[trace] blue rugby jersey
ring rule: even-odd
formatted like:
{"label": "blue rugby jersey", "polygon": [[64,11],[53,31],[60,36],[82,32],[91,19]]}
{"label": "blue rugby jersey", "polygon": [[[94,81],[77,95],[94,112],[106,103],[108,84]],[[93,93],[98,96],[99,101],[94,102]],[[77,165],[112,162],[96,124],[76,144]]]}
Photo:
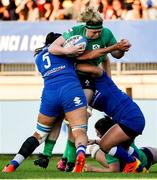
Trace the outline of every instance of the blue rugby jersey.
{"label": "blue rugby jersey", "polygon": [[67,57],[53,55],[49,53],[47,48],[46,48],[38,54],[36,58],[36,64],[40,73],[41,73],[44,80],[44,87],[42,92],[40,109],[39,111],[43,114],[50,117],[56,117],[61,116],[62,112],[66,113],[82,107],[86,107],[87,105],[86,98],[82,89],[81,86],[80,82],[77,75],[75,71],[74,64],[73,60]]}
{"label": "blue rugby jersey", "polygon": [[36,60],[36,64],[39,71],[41,73],[44,80],[44,84],[46,85],[50,85],[56,83],[61,83],[62,81],[66,82],[65,81],[75,80],[76,82],[77,75],[75,71],[74,64],[73,60],[67,57],[63,56],[58,56],[51,54],[48,52],[48,48],[46,48],[43,50],[37,55]]}
{"label": "blue rugby jersey", "polygon": [[113,118],[113,119],[116,123],[120,123],[140,134],[141,134],[144,128],[145,124],[145,120],[142,112],[138,106],[126,93],[122,92],[108,76],[105,72],[101,77],[96,79],[96,88],[97,90],[92,100],[92,107],[98,110],[103,111],[109,116]]}
{"label": "blue rugby jersey", "polygon": [[129,102],[132,101],[129,96],[120,90],[111,79],[111,78],[108,77],[107,73],[104,73],[104,75],[102,77],[98,78],[95,80],[96,86],[96,91],[93,97],[92,104],[95,108],[101,111],[103,111],[108,115],[111,117],[113,117],[121,108],[122,104],[123,104],[129,101]]}

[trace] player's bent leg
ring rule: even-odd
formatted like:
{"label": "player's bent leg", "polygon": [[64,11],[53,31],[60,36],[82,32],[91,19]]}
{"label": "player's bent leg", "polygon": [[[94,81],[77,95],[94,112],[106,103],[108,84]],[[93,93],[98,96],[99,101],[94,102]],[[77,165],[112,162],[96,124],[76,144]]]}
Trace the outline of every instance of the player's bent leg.
{"label": "player's bent leg", "polygon": [[39,113],[38,120],[36,128],[36,132],[32,136],[25,140],[25,141],[22,145],[19,151],[14,158],[10,163],[10,164],[5,167],[5,168],[1,171],[6,173],[13,172],[14,172],[25,159],[32,154],[35,149],[44,141],[50,132],[52,127],[52,123],[56,120],[55,119],[54,117],[49,117]]}
{"label": "player's bent leg", "polygon": [[116,124],[109,129],[109,130],[102,138],[99,145],[102,150],[113,156],[123,160],[126,164],[126,165],[124,168],[124,172],[139,172],[143,171],[143,169],[142,165],[139,160],[128,153],[128,151],[118,144],[120,144],[124,142],[130,141],[131,139],[123,130],[118,124]]}
{"label": "player's bent leg", "polygon": [[57,119],[53,125],[53,127],[49,135],[45,141],[44,150],[42,154],[39,154],[38,158],[34,161],[34,165],[44,168],[48,168],[47,167],[49,163],[50,158],[51,159],[53,149],[56,143],[56,141],[59,135],[61,127],[63,117],[61,117],[57,118]]}
{"label": "player's bent leg", "polygon": [[85,164],[85,158],[86,148],[88,140],[87,135],[87,114],[86,107],[82,107],[80,108],[79,108],[70,112],[66,113],[66,119],[68,120],[70,125],[72,129],[72,133],[74,137],[75,141],[76,151],[77,156],[75,166],[73,172],[82,172]]}

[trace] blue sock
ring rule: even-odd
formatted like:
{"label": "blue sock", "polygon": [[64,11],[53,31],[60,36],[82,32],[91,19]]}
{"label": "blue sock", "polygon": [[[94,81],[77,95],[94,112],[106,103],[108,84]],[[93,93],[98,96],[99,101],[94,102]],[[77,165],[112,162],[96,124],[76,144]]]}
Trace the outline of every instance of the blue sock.
{"label": "blue sock", "polygon": [[13,160],[12,159],[11,163],[14,167],[16,169],[19,165],[19,163],[17,161]]}
{"label": "blue sock", "polygon": [[80,153],[81,153],[85,154],[86,152],[86,146],[82,145],[81,145],[77,147],[76,151],[77,155]]}
{"label": "blue sock", "polygon": [[107,153],[113,156],[119,158],[117,159],[121,159],[125,162],[128,163],[130,163],[135,161],[135,158],[128,153],[123,147],[119,146],[111,148],[111,150]]}
{"label": "blue sock", "polygon": [[129,154],[139,159],[139,157],[138,153],[136,149],[130,146],[128,152]]}

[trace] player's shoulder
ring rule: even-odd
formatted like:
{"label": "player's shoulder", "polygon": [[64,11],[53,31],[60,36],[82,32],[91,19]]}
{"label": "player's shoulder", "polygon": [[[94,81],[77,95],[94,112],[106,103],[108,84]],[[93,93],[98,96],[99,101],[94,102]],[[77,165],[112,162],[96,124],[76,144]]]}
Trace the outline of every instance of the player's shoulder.
{"label": "player's shoulder", "polygon": [[48,48],[46,47],[44,48],[37,54],[35,58],[37,58],[35,59],[39,61],[39,59],[41,59],[43,55],[43,54],[48,53]]}
{"label": "player's shoulder", "polygon": [[39,52],[39,56],[41,56],[46,53],[48,53],[48,47],[44,47],[40,53]]}
{"label": "player's shoulder", "polygon": [[71,28],[75,31],[78,31],[79,32],[84,30],[85,29],[85,25],[81,24],[79,25],[73,26],[73,28]]}
{"label": "player's shoulder", "polygon": [[75,26],[74,26],[66,31],[62,34],[63,38],[66,40],[70,37],[75,35],[79,35],[83,34],[84,30],[84,26],[82,25],[77,25]]}
{"label": "player's shoulder", "polygon": [[103,36],[113,34],[111,30],[109,28],[103,27],[102,31],[102,35],[105,35]]}

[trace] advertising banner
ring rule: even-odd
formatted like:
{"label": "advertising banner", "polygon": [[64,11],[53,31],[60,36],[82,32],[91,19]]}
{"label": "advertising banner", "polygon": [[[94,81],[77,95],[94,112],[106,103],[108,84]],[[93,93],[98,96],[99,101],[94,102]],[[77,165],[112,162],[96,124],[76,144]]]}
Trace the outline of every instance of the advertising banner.
{"label": "advertising banner", "polygon": [[[46,34],[52,31],[55,32],[62,33],[70,28],[75,25],[79,25],[74,21],[65,21],[43,22],[20,22],[12,21],[10,22],[0,22],[0,63],[34,63],[33,52],[36,48],[43,46],[43,44]],[[129,51],[125,55],[124,57],[119,60],[117,60],[111,57],[111,60],[115,62],[117,61],[120,62],[157,62],[157,21],[121,21],[104,21],[104,27],[109,28],[117,39],[118,42],[122,39],[128,39],[132,45]]]}

